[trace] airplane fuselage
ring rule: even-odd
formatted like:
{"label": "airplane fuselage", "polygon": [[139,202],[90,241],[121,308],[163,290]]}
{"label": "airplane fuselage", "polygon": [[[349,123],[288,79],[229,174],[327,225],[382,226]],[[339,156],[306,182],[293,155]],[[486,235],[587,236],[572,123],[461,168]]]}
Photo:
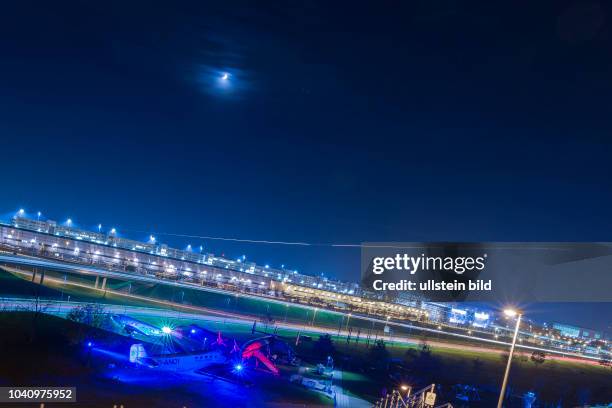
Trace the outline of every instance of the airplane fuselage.
{"label": "airplane fuselage", "polygon": [[181,355],[154,356],[143,358],[138,360],[139,363],[155,369],[167,371],[193,371],[205,368],[212,365],[217,365],[226,363],[227,359],[225,355],[217,351],[210,351],[210,352],[194,354]]}
{"label": "airplane fuselage", "polygon": [[141,321],[135,319],[125,315],[114,315],[110,317],[117,325],[123,326],[124,330],[125,330],[131,334],[135,332],[135,333],[140,334],[146,336],[160,336],[163,334],[161,330],[154,326]]}

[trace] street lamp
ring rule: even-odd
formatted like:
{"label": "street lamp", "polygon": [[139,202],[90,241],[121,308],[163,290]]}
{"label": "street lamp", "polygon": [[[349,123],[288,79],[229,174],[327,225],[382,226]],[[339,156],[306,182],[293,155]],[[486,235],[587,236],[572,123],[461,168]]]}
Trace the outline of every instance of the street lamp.
{"label": "street lamp", "polygon": [[505,371],[501,389],[497,406],[497,408],[502,408],[504,398],[512,359],[513,354],[519,330],[522,314],[518,311],[514,309],[504,309],[504,314],[509,317],[517,317],[515,329],[512,343]]}
{"label": "street lamp", "polygon": [[348,313],[347,318],[346,326],[345,330],[348,331],[348,327],[349,325],[350,319],[352,315],[351,313]]}

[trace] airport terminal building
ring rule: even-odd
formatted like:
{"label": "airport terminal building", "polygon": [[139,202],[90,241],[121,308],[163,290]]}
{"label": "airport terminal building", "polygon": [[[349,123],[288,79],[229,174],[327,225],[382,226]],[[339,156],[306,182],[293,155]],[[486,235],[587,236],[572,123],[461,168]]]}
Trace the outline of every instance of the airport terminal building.
{"label": "airport terminal building", "polygon": [[209,286],[273,297],[288,297],[297,302],[328,308],[332,310],[370,313],[397,318],[421,319],[428,314],[422,308],[385,302],[375,299],[367,299],[357,283],[342,282],[324,277],[301,274],[291,270],[271,268],[241,259],[235,260],[190,250],[181,250],[158,243],[153,239],[149,242],[143,242],[118,236],[114,228],[106,233],[100,231],[96,232],[54,222],[31,219],[23,216],[14,216],[11,223],[0,223],[0,244],[4,249],[17,253],[31,255],[111,270],[149,276],[166,281],[178,281],[195,285]]}

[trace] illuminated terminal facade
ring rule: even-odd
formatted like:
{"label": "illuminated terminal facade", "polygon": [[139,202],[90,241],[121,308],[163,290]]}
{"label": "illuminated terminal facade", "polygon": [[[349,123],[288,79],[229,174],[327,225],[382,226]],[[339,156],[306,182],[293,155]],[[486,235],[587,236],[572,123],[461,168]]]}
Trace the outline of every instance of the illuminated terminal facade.
{"label": "illuminated terminal facade", "polygon": [[343,294],[360,296],[358,284],[301,274],[293,271],[262,266],[240,259],[234,260],[194,251],[190,249],[182,250],[169,247],[164,244],[158,244],[154,238],[147,243],[118,236],[114,228],[107,233],[97,232],[77,228],[67,225],[60,225],[53,221],[43,221],[30,219],[22,216],[15,216],[10,224],[0,224],[1,232],[0,238],[2,243],[17,247],[38,250],[42,254],[57,258],[78,260],[113,268],[120,268],[135,272],[152,273],[161,277],[172,278],[187,278],[208,273],[210,267],[253,275],[272,280],[297,284],[318,289],[334,291]]}
{"label": "illuminated terminal facade", "polygon": [[89,265],[107,269],[156,277],[161,279],[247,292],[264,296],[281,297],[299,303],[323,307],[333,310],[377,315],[402,319],[423,320],[428,312],[415,306],[382,301],[373,296],[369,298],[360,288],[358,284],[329,279],[325,277],[308,275],[289,270],[272,268],[240,259],[235,260],[190,250],[175,249],[159,243],[152,236],[149,243],[120,237],[114,228],[107,233],[75,228],[70,220],[61,226],[57,222],[31,219],[19,214],[9,223],[0,223],[0,244],[3,248],[26,254]]}
{"label": "illuminated terminal facade", "polygon": [[603,334],[599,331],[588,329],[560,323],[553,323],[552,328],[558,331],[562,335],[568,337],[579,339],[589,339],[598,340],[603,338]]}

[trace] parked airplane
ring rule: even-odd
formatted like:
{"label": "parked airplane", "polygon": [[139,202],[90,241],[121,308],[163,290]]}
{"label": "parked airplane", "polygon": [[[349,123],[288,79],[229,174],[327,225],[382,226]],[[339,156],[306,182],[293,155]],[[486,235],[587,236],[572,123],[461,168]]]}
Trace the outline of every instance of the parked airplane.
{"label": "parked airplane", "polygon": [[152,355],[148,355],[143,345],[139,343],[131,345],[130,350],[129,361],[144,366],[155,369],[167,371],[196,371],[206,368],[210,366],[227,364],[229,362],[227,356],[221,350],[213,350],[201,352]]}
{"label": "parked airplane", "polygon": [[147,343],[146,350],[144,344],[137,343],[130,346],[129,361],[136,364],[154,369],[167,371],[196,372],[203,373],[202,370],[212,366],[228,366],[235,373],[243,370],[244,364],[253,363],[256,368],[261,362],[267,370],[276,376],[280,374],[272,360],[276,360],[278,353],[291,355],[291,351],[285,343],[270,335],[248,341],[240,347],[234,339],[224,338],[220,332],[214,332],[196,325],[182,326],[172,328],[166,327],[159,328],[125,315],[114,315],[110,318],[132,337],[140,337],[142,341]]}

